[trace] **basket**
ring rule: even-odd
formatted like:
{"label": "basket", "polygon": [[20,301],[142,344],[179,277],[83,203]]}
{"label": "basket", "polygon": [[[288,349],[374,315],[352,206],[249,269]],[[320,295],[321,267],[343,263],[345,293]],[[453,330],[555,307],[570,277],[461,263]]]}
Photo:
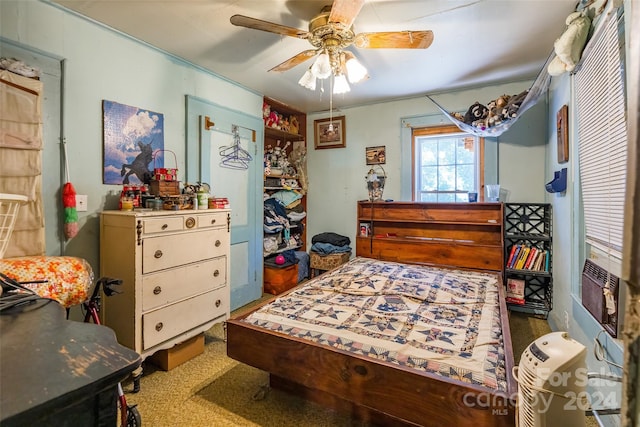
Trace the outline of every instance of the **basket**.
{"label": "basket", "polygon": [[[177,158],[174,152],[170,150],[156,150],[153,155],[154,163],[154,168],[153,179],[159,181],[177,181]],[[163,168],[156,167],[156,159],[159,152],[168,152],[173,154],[174,159],[174,163],[176,166],[176,168]]]}
{"label": "basket", "polygon": [[11,236],[15,223],[20,206],[24,204],[28,201],[28,197],[21,195],[0,193],[0,258],[3,258]]}
{"label": "basket", "polygon": [[183,195],[176,195],[166,196],[162,198],[163,202],[163,210],[176,210],[193,209],[192,199],[190,195]]}

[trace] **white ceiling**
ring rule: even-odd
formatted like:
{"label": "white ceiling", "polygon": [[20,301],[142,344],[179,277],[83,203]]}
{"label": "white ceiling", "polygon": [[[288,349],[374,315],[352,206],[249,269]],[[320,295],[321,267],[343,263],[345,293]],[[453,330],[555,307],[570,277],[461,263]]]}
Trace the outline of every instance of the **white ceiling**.
{"label": "white ceiling", "polygon": [[[575,9],[577,0],[367,0],[354,23],[354,32],[433,30],[434,42],[428,49],[364,49],[350,48],[367,68],[372,78],[351,86],[351,92],[334,96],[333,107],[338,108],[498,83],[534,78],[553,49],[553,42],[565,30],[565,18]],[[308,31],[308,23],[330,0],[49,0],[254,90],[308,112],[323,111],[329,109],[328,84],[324,93],[317,89],[314,93],[298,85],[297,81],[311,64],[311,60],[282,73],[267,71],[301,51],[312,48],[308,41],[232,25],[228,19],[236,13]]]}

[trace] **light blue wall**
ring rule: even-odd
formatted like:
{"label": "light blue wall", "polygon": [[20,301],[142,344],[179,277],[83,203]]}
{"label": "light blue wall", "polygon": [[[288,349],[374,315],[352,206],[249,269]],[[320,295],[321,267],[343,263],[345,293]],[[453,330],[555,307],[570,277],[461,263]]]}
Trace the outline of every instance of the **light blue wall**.
{"label": "light blue wall", "polygon": [[[410,183],[410,153],[409,126],[413,123],[447,124],[451,123],[427,97],[415,98],[339,110],[334,116],[345,115],[346,131],[346,148],[316,150],[313,148],[314,120],[328,117],[328,113],[309,114],[307,119],[309,192],[308,203],[309,214],[307,235],[311,237],[321,232],[330,231],[347,236],[354,242],[357,230],[356,217],[356,201],[367,199],[365,176],[369,168],[365,160],[365,147],[382,145],[386,147],[386,162],[383,166],[387,176],[384,194],[384,199],[411,200],[404,183]],[[545,202],[544,183],[548,181],[545,166],[546,99],[542,99],[539,104],[529,110],[504,134],[499,137],[497,144],[489,140],[487,150],[491,157],[488,162],[487,182],[498,182],[509,191],[509,201]],[[464,111],[476,101],[487,102],[503,94],[516,94],[530,87],[532,81],[524,81],[451,93],[435,95],[437,102],[451,111]]]}
{"label": "light blue wall", "polygon": [[[69,156],[70,178],[78,194],[88,194],[88,211],[79,213],[80,233],[67,244],[53,243],[47,234],[48,255],[60,254],[58,247],[63,246],[65,254],[85,257],[97,271],[99,259],[99,212],[106,208],[115,209],[121,186],[102,185],[103,140],[102,135],[102,100],[109,100],[164,114],[165,147],[175,152],[178,160],[179,180],[185,180],[185,95],[192,95],[247,114],[261,118],[262,95],[242,87],[235,83],[198,68],[131,38],[44,2],[3,0],[0,4],[0,36],[6,45],[17,43],[65,61],[64,90],[64,126]],[[45,224],[48,229],[59,227],[59,195],[53,191],[61,186],[60,161],[44,158],[45,165],[43,179],[51,189],[43,194],[45,207]],[[55,145],[58,141],[55,135],[45,143]]]}

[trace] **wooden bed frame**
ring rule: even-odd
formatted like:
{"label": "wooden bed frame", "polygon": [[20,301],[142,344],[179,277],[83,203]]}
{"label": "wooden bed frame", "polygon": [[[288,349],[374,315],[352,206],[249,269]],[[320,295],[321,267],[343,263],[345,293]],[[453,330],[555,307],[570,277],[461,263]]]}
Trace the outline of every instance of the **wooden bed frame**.
{"label": "wooden bed frame", "polygon": [[[271,387],[282,389],[373,424],[389,426],[488,426],[503,427],[515,425],[515,407],[516,385],[511,373],[514,362],[504,288],[500,286],[500,310],[506,361],[507,391],[500,392],[453,379],[418,371],[350,353],[254,326],[240,321],[269,301],[227,321],[227,355],[232,358],[270,373]],[[485,270],[499,273],[502,284],[503,248],[503,212],[501,203],[472,203],[438,204],[399,202],[358,202],[358,221],[369,223],[370,234],[356,238],[356,254],[391,261],[413,263],[437,265],[478,270],[479,259]]]}

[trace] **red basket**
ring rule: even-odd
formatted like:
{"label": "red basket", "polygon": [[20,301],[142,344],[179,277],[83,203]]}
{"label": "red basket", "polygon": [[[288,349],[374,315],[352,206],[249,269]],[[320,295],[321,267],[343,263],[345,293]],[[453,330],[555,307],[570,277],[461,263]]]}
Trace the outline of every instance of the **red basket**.
{"label": "red basket", "polygon": [[[154,162],[154,166],[153,179],[159,181],[176,181],[178,169],[177,170],[177,158],[174,152],[170,150],[156,150],[153,155]],[[157,154],[161,152],[168,152],[173,154],[175,164],[176,168],[169,168],[161,167],[163,168],[156,167],[156,162]]]}

